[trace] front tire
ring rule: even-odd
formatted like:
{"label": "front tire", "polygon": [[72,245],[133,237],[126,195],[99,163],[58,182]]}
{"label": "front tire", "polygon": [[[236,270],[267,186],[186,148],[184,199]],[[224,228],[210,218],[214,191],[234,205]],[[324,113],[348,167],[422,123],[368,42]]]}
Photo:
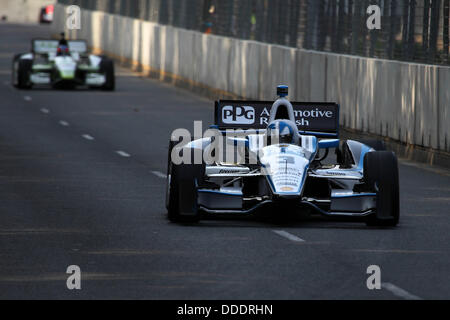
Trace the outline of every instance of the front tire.
{"label": "front tire", "polygon": [[171,155],[174,146],[174,142],[170,142],[169,147],[167,182],[167,191],[166,198],[167,216],[170,221],[176,223],[183,222],[194,223],[200,221],[200,215],[197,203],[197,188],[204,175],[205,169],[204,164],[200,165],[194,164],[181,164],[177,165],[172,162]]}
{"label": "front tire", "polygon": [[33,61],[28,59],[20,59],[20,55],[16,55],[13,60],[12,83],[14,86],[20,89],[31,89],[32,85],[30,78],[32,70]]}
{"label": "front tire", "polygon": [[377,205],[376,212],[368,217],[366,223],[370,226],[376,226],[395,227],[399,222],[400,215],[399,202],[399,186],[398,163],[396,156],[392,152],[386,151],[367,152],[364,159],[364,179],[369,189],[377,192]]}
{"label": "front tire", "polygon": [[17,88],[18,86],[18,64],[19,58],[21,55],[22,54],[18,54],[13,57],[11,69],[11,85]]}

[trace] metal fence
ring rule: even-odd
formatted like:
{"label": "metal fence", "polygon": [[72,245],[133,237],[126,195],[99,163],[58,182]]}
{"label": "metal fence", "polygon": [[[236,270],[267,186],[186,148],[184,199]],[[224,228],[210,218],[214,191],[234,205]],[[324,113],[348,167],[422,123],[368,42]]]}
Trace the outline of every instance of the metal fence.
{"label": "metal fence", "polygon": [[[198,31],[243,39],[248,39],[300,48],[398,60],[413,61],[437,64],[450,64],[449,47],[449,26],[450,0],[96,0],[58,0],[64,4],[74,4],[86,9],[99,10]],[[368,15],[367,10],[370,5],[378,5],[381,10],[381,30],[368,30],[367,23]]]}

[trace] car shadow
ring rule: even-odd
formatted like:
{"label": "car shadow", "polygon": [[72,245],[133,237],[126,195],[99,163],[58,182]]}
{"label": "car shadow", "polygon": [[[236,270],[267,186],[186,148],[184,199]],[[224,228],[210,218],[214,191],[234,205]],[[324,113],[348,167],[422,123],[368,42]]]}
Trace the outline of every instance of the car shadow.
{"label": "car shadow", "polygon": [[202,217],[201,221],[197,223],[174,223],[175,226],[185,226],[201,228],[257,228],[278,229],[282,228],[287,230],[299,228],[306,229],[343,229],[352,230],[393,229],[395,228],[375,227],[370,227],[365,224],[365,221],[360,218],[342,217],[331,218],[318,215],[313,215],[301,214],[296,216],[282,217],[282,218],[270,216],[258,215],[251,215],[243,217],[208,214]]}

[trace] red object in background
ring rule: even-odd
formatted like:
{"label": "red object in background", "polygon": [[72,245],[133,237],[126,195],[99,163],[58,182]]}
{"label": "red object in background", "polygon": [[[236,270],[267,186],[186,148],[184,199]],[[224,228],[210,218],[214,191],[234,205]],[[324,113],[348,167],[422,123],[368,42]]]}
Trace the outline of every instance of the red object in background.
{"label": "red object in background", "polygon": [[39,18],[39,22],[42,23],[50,23],[53,21],[54,9],[54,5],[48,5],[46,6],[41,8]]}
{"label": "red object in background", "polygon": [[45,7],[46,11],[46,14],[50,14],[53,15],[54,11],[54,5],[49,5]]}

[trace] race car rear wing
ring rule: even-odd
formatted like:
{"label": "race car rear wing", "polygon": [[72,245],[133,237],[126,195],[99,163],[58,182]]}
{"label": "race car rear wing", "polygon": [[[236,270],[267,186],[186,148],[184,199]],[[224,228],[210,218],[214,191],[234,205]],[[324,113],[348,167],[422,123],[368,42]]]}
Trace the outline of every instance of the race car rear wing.
{"label": "race car rear wing", "polygon": [[[32,39],[32,52],[36,54],[43,54],[56,53],[57,51],[59,40],[37,39]],[[69,52],[75,52],[81,54],[87,53],[87,46],[86,41],[82,40],[68,40]]]}
{"label": "race car rear wing", "polygon": [[[270,113],[273,102],[265,101],[220,100],[215,102],[215,127],[220,130],[254,130],[256,131],[266,129],[270,120]],[[333,103],[303,102],[291,102],[294,110],[295,121],[300,134],[313,135],[319,138],[338,138],[339,132],[339,104]]]}

